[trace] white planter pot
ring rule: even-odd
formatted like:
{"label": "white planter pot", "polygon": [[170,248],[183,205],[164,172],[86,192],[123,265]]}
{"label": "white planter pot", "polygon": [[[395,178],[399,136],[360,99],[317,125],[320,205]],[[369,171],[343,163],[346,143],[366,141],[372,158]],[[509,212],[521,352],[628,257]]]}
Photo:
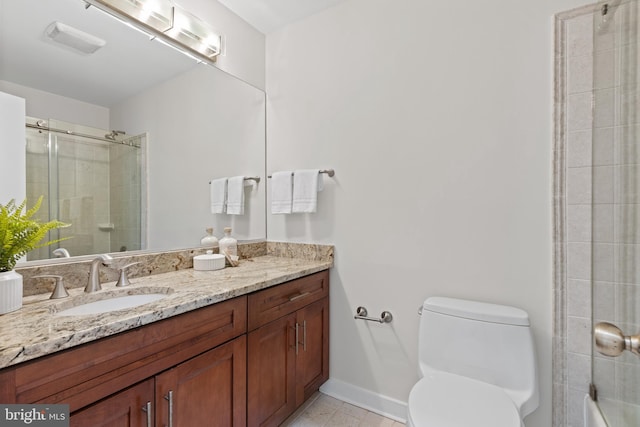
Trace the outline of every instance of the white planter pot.
{"label": "white planter pot", "polygon": [[23,289],[23,277],[18,273],[12,270],[12,271],[0,273],[0,314],[3,314],[17,310],[22,307]]}

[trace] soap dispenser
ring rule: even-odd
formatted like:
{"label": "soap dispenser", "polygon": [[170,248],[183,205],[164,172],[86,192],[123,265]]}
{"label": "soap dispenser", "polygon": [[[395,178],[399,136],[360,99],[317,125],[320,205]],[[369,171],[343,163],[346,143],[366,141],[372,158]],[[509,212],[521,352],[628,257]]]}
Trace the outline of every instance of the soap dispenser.
{"label": "soap dispenser", "polygon": [[229,227],[225,227],[224,230],[225,236],[219,240],[219,250],[221,254],[227,254],[231,256],[237,257],[237,240],[231,236],[232,229]]}
{"label": "soap dispenser", "polygon": [[213,235],[213,231],[214,231],[213,227],[210,227],[206,228],[206,235],[202,238],[200,242],[202,247],[204,247],[210,249],[214,249],[219,247],[219,242],[217,238]]}

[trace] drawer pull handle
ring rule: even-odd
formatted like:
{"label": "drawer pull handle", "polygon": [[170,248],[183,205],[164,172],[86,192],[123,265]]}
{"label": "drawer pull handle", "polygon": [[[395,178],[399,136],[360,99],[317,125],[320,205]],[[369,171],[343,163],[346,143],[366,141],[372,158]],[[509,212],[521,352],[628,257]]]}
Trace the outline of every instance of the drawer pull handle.
{"label": "drawer pull handle", "polygon": [[289,301],[292,302],[301,298],[305,297],[311,293],[312,292],[307,292],[300,294],[290,297],[289,296]]}
{"label": "drawer pull handle", "polygon": [[148,401],[145,406],[141,407],[142,411],[146,413],[146,419],[147,427],[152,427],[151,420],[151,403],[152,402]]}
{"label": "drawer pull handle", "polygon": [[169,391],[167,396],[163,396],[168,402],[168,417],[169,415],[168,423],[168,427],[173,427],[173,419],[172,421],[173,415],[173,391]]}

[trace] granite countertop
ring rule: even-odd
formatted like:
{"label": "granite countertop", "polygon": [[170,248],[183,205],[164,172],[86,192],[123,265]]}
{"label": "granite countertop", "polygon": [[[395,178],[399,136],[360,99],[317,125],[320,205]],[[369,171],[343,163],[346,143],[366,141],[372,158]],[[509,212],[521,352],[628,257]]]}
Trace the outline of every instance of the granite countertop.
{"label": "granite countertop", "polygon": [[[81,288],[69,290],[70,297],[62,299],[50,300],[48,293],[25,297],[20,310],[0,316],[0,369],[121,332],[275,285],[330,268],[332,260],[319,261],[267,255],[240,261],[239,267],[229,267],[214,271],[198,271],[190,269],[131,279],[131,285],[125,288],[115,288],[115,282],[102,283],[102,291],[86,295]],[[167,293],[166,298],[129,309],[89,315],[63,316],[55,313],[73,306],[101,299],[106,295],[122,295],[143,293]]]}

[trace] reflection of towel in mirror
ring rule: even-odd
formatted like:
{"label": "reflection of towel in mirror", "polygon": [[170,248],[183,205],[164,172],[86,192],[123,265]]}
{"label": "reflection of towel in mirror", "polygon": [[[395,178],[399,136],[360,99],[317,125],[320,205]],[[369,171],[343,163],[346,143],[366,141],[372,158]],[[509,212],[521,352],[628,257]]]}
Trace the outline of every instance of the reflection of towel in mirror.
{"label": "reflection of towel in mirror", "polygon": [[212,180],[210,184],[211,202],[211,212],[214,214],[220,214],[225,212],[226,205],[227,191],[227,181],[229,180],[226,177]]}
{"label": "reflection of towel in mirror", "polygon": [[292,212],[297,213],[312,213],[316,212],[317,206],[317,193],[323,189],[323,179],[318,169],[312,169],[310,170],[295,170],[293,178],[293,197]]}
{"label": "reflection of towel in mirror", "polygon": [[226,210],[227,214],[234,215],[244,215],[244,206],[245,202],[244,197],[244,176],[236,176],[228,179],[227,192],[227,206]]}
{"label": "reflection of towel in mirror", "polygon": [[272,174],[271,185],[271,210],[272,214],[290,214],[292,211],[292,171],[280,171]]}

